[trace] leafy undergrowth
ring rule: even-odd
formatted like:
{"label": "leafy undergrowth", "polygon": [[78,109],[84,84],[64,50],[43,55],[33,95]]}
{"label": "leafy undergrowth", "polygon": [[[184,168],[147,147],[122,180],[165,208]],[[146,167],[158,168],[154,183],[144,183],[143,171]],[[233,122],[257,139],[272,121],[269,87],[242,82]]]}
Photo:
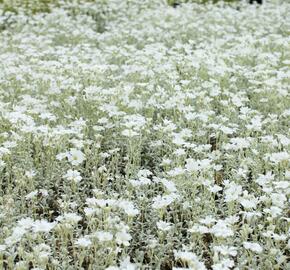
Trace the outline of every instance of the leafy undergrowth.
{"label": "leafy undergrowth", "polygon": [[249,5],[244,2],[229,5],[221,3],[217,5],[188,3],[172,8],[164,1],[155,0],[139,1],[110,0],[106,4],[102,24],[99,20],[100,2],[74,2],[53,6],[49,13],[6,13],[0,17],[0,193],[0,269],[92,269],[103,270],[160,269],[164,270],[241,269],[289,269],[289,171],[290,144],[289,131],[290,109],[289,85],[290,81],[290,4],[269,2],[261,6]]}

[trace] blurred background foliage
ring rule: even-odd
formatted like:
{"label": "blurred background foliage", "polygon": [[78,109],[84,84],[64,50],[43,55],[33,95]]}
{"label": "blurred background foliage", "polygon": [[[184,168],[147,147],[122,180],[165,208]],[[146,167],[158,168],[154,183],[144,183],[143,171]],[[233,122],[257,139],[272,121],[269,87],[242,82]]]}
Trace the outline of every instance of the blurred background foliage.
{"label": "blurred background foliage", "polygon": [[0,2],[2,5],[2,12],[9,12],[18,13],[19,9],[24,9],[22,10],[33,12],[31,13],[45,12],[49,12],[51,7],[51,5],[56,5],[58,1],[56,0],[0,0]]}
{"label": "blurred background foliage", "polygon": [[53,7],[56,6],[65,5],[63,4],[79,3],[77,4],[88,2],[95,2],[99,4],[104,4],[108,1],[106,0],[0,0],[0,11],[2,8],[2,13],[10,12],[17,13],[21,10],[25,12],[26,13],[31,13],[33,14],[41,12],[50,12]]}
{"label": "blurred background foliage", "polygon": [[[91,2],[100,3],[104,4],[110,0],[53,0],[0,0],[0,4],[1,4],[0,8],[2,9],[2,13],[8,12],[18,13],[20,9],[26,12],[28,12],[34,14],[40,12],[50,12],[52,7],[55,6],[62,4],[75,2],[73,3]],[[202,3],[211,2],[215,3],[221,1],[219,0],[164,0],[171,6],[176,6],[182,3],[189,2]],[[224,0],[224,2],[235,2],[240,0]]]}
{"label": "blurred background foliage", "polygon": [[[13,23],[13,14],[23,14],[30,15],[42,13],[47,13],[51,12],[54,7],[62,7],[68,12],[70,16],[74,16],[83,15],[91,16],[96,23],[96,30],[99,32],[105,32],[105,27],[106,21],[111,19],[111,12],[108,12],[108,6],[107,4],[109,0],[0,0],[0,16],[2,15],[2,21],[0,17],[0,31],[0,32],[10,27]],[[91,3],[97,3],[92,7]]]}

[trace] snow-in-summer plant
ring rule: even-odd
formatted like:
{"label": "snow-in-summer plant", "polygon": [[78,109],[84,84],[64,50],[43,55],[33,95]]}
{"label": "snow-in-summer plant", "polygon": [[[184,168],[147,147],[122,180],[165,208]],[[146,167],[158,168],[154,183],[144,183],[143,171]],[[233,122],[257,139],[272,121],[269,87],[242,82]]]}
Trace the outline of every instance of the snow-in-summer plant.
{"label": "snow-in-summer plant", "polygon": [[[202,5],[189,1],[174,8],[162,0],[47,1],[48,10],[37,9],[28,13],[29,5],[15,11],[7,9],[9,1],[2,0],[0,4],[0,257],[0,269],[90,269],[103,270],[160,269],[164,270],[237,269],[290,269],[289,261],[290,125],[290,2],[267,0],[263,5],[249,5],[246,1]],[[37,1],[26,1],[37,6]]]}

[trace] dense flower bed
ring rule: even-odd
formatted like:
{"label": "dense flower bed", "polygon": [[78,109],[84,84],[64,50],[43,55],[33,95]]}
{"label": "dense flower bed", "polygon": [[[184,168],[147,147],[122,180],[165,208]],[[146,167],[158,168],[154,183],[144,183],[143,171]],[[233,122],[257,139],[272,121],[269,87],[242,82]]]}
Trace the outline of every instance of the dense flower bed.
{"label": "dense flower bed", "polygon": [[263,6],[251,5],[244,2],[234,4],[202,5],[186,3],[175,8],[160,0],[132,1],[111,0],[106,3],[74,2],[51,7],[51,13],[37,13],[33,15],[5,13],[0,20],[0,269],[94,269],[98,270],[169,269],[213,270],[240,269],[289,269],[289,242],[290,140],[289,134],[290,104],[289,90],[290,80],[290,3],[269,1]]}

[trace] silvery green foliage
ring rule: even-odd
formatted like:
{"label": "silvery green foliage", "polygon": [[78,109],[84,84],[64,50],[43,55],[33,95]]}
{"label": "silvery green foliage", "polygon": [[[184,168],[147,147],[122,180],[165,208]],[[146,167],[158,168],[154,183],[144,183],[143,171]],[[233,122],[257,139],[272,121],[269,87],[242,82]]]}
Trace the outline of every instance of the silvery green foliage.
{"label": "silvery green foliage", "polygon": [[172,9],[164,0],[132,1],[109,0],[105,3],[75,2],[52,7],[51,12],[28,15],[23,11],[12,15],[6,13],[0,17],[0,45],[0,224],[0,268],[9,269],[196,269],[289,269],[289,189],[290,172],[289,168],[290,146],[289,128],[290,112],[289,84],[290,50],[290,3],[267,1],[263,6],[249,5],[243,2],[232,5],[202,5],[188,3]]}

